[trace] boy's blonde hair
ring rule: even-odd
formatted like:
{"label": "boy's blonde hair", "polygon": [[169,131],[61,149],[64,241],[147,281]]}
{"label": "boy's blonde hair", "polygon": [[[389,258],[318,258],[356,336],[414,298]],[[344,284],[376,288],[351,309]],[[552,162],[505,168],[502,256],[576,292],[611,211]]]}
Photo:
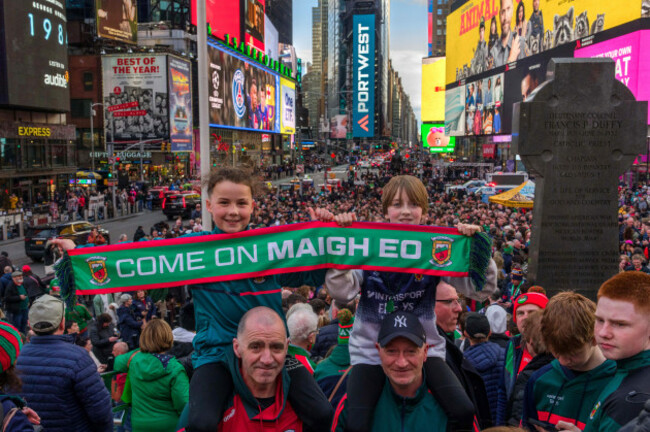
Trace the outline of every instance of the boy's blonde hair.
{"label": "boy's blonde hair", "polygon": [[[594,340],[594,331],[596,304],[586,297],[574,292],[560,292],[551,298],[543,312],[541,324],[545,345],[556,355],[569,355],[587,344],[592,344]],[[525,327],[529,325],[527,319]]]}
{"label": "boy's blonde hair", "polygon": [[423,183],[416,177],[408,175],[394,176],[383,189],[382,198],[382,209],[384,216],[387,215],[388,208],[392,203],[395,197],[401,190],[405,191],[408,198],[422,209],[423,215],[427,214],[429,207],[428,193]]}

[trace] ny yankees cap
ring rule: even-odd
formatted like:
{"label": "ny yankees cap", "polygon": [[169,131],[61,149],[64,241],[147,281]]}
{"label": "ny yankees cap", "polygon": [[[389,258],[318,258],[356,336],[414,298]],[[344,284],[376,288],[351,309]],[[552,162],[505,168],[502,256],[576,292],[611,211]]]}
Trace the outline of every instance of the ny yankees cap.
{"label": "ny yankees cap", "polygon": [[378,342],[381,347],[386,346],[389,342],[398,337],[404,337],[411,341],[419,347],[423,346],[426,342],[426,334],[424,329],[417,316],[408,312],[396,311],[386,316],[381,324],[378,337]]}

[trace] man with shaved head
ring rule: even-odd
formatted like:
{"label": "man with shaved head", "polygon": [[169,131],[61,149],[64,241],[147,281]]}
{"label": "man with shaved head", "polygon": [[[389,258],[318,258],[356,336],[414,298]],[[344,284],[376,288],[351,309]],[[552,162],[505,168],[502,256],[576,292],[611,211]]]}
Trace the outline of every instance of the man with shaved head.
{"label": "man with shaved head", "polygon": [[284,321],[274,310],[262,306],[251,309],[242,316],[237,329],[237,337],[233,339],[233,352],[228,358],[228,364],[234,383],[234,390],[218,429],[223,432],[249,430],[255,430],[267,424],[276,426],[278,430],[302,430],[302,422],[295,413],[287,398],[290,381],[289,374],[284,366],[286,360],[288,368],[295,367],[295,359],[287,358],[288,341]]}

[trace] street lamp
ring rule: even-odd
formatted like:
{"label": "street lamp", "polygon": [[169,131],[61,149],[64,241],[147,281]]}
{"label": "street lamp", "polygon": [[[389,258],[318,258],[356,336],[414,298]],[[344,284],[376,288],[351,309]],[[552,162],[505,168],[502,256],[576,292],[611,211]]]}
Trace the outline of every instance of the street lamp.
{"label": "street lamp", "polygon": [[95,114],[94,107],[97,106],[103,106],[103,104],[101,103],[95,103],[90,105],[90,119],[91,141],[91,171],[94,172],[95,170],[95,162],[94,141],[93,118]]}

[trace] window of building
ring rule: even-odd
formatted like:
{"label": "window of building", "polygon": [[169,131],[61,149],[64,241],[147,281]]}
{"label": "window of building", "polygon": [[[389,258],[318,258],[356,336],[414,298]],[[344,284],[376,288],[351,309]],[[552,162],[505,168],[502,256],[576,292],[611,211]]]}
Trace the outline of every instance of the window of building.
{"label": "window of building", "polygon": [[93,79],[93,73],[89,71],[83,73],[83,78],[82,76],[83,82],[83,86],[85,91],[92,91],[94,86]]}
{"label": "window of building", "polygon": [[437,19],[437,25],[440,26],[442,25],[442,21],[441,19]]}
{"label": "window of building", "polygon": [[71,99],[70,104],[71,118],[87,118],[90,113],[90,107],[92,100],[90,99]]}
{"label": "window of building", "polygon": [[26,168],[38,167],[42,167],[46,166],[45,155],[45,147],[42,142],[36,142],[32,143],[27,143],[25,146],[25,158],[22,165]]}
{"label": "window of building", "polygon": [[16,169],[17,155],[17,144],[20,140],[14,139],[0,138],[0,169]]}
{"label": "window of building", "polygon": [[437,15],[441,15],[443,14],[443,10],[440,8],[438,8],[437,11]]}
{"label": "window of building", "polygon": [[66,166],[66,160],[67,146],[65,141],[57,141],[51,146],[52,160],[52,166],[57,167]]}
{"label": "window of building", "polygon": [[442,35],[442,30],[440,29],[437,30],[437,35],[440,36]]}

